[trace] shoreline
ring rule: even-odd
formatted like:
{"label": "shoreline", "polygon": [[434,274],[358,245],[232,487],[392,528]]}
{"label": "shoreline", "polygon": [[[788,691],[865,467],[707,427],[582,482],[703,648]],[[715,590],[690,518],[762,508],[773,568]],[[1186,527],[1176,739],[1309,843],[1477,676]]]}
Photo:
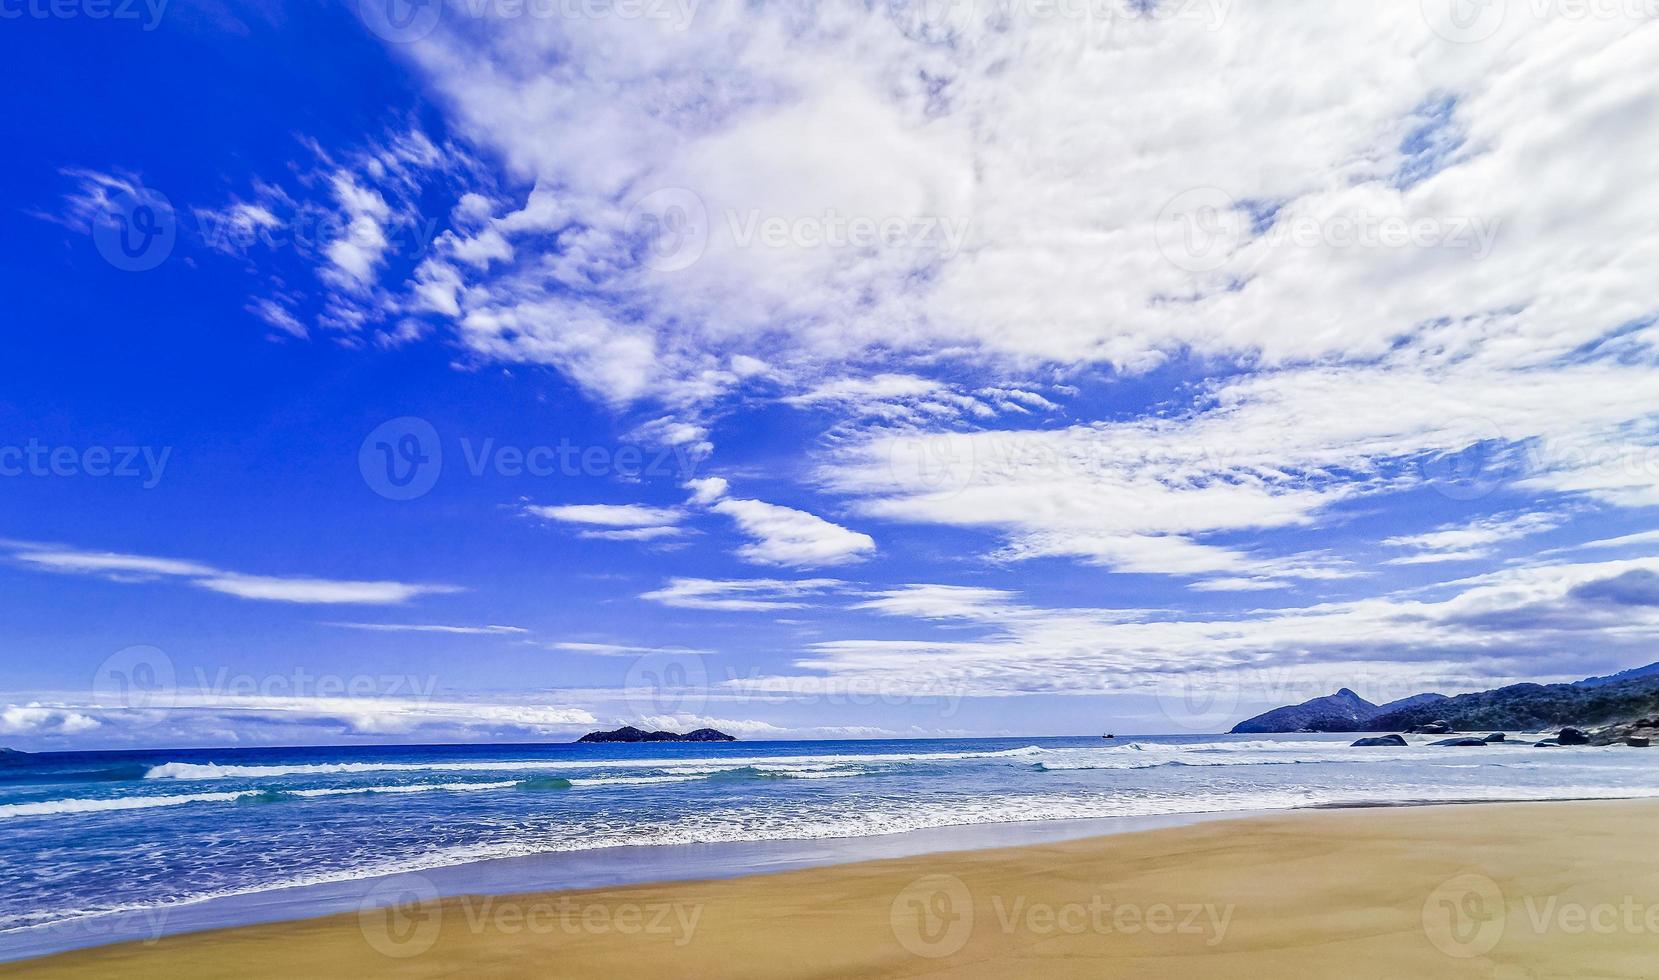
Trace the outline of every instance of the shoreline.
{"label": "shoreline", "polygon": [[513,895],[736,878],[810,868],[831,867],[892,858],[1058,842],[1290,811],[1253,809],[951,825],[864,836],[619,846],[482,859],[435,867],[268,888],[151,908],[101,913],[0,933],[0,966],[127,942],[151,942],[167,937],[304,920],[356,910],[393,882],[414,882],[443,899],[474,895]]}
{"label": "shoreline", "polygon": [[1319,804],[1291,809],[970,825],[870,837],[609,848],[605,851],[651,852],[659,861],[630,862],[628,858],[643,856],[579,852],[488,860],[426,871],[358,879],[329,886],[306,886],[255,893],[238,902],[217,898],[194,904],[257,917],[250,920],[179,922],[155,931],[153,919],[136,924],[152,931],[138,935],[102,934],[60,923],[17,932],[60,933],[48,939],[42,952],[7,949],[0,973],[34,973],[35,968],[113,956],[144,964],[203,942],[215,944],[282,930],[353,932],[351,923],[369,914],[397,915],[386,906],[417,900],[421,906],[487,903],[566,902],[597,894],[674,892],[722,886],[767,888],[753,883],[804,875],[863,877],[869,870],[896,865],[956,865],[1070,847],[1092,852],[1126,846],[1115,842],[1189,834],[1227,834],[1225,829],[1272,825],[1288,821],[1351,821],[1384,823],[1424,813],[1439,818],[1483,802],[1482,813],[1518,810],[1629,809],[1659,816],[1659,800],[1641,797],[1621,799],[1526,801],[1390,801],[1374,804]]}

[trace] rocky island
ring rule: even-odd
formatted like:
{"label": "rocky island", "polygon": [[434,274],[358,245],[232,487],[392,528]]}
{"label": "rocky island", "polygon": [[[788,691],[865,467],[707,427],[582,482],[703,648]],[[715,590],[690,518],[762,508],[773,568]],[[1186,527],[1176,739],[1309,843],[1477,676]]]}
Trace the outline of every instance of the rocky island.
{"label": "rocky island", "polygon": [[[1536,745],[1617,744],[1645,747],[1659,735],[1659,667],[1658,663],[1566,684],[1520,684],[1448,698],[1438,694],[1422,695],[1376,706],[1347,689],[1297,705],[1278,708],[1237,724],[1232,733],[1345,732],[1399,732],[1440,736],[1483,731],[1531,732],[1560,729],[1560,734]],[[1366,738],[1355,745],[1393,744],[1382,738]],[[1483,740],[1490,743],[1500,740],[1493,735]]]}
{"label": "rocky island", "polygon": [[1343,688],[1333,695],[1314,699],[1298,705],[1281,707],[1241,722],[1232,729],[1232,734],[1303,732],[1344,732],[1367,730],[1364,724],[1379,715],[1445,700],[1442,694],[1423,694],[1382,705],[1372,704],[1349,689]]}
{"label": "rocky island", "polygon": [[684,734],[680,734],[661,730],[649,732],[630,726],[624,726],[615,730],[591,732],[576,740],[581,743],[628,743],[651,742],[719,742],[736,741],[735,737],[711,728],[698,729]]}

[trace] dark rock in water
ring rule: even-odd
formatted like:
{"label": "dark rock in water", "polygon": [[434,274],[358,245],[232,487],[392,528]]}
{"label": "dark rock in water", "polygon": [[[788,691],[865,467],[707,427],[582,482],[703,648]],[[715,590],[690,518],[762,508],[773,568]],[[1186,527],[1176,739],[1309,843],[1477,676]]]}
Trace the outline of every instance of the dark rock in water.
{"label": "dark rock in water", "polygon": [[581,737],[577,742],[594,743],[684,742],[705,742],[736,741],[734,737],[710,728],[699,729],[685,734],[662,731],[647,732],[631,726],[625,726],[614,731],[589,733]]}
{"label": "dark rock in water", "polygon": [[1404,747],[1409,745],[1402,736],[1395,734],[1384,736],[1362,738],[1352,743],[1351,747]]}
{"label": "dark rock in water", "polygon": [[1559,747],[1562,743],[1555,739],[1547,739],[1533,743],[1533,747]]}
{"label": "dark rock in water", "polygon": [[1484,747],[1489,744],[1485,738],[1463,737],[1446,739],[1430,743],[1434,746],[1461,747]]}
{"label": "dark rock in water", "polygon": [[1506,737],[1505,733],[1497,732],[1499,733],[1491,733],[1485,737],[1484,741],[1488,743],[1506,742]]}
{"label": "dark rock in water", "polygon": [[1646,748],[1650,746],[1650,738],[1638,736],[1629,736],[1626,741],[1629,746],[1634,747]]}
{"label": "dark rock in water", "polygon": [[1558,734],[1557,739],[1561,745],[1581,745],[1588,744],[1590,740],[1589,736],[1581,730],[1573,727],[1565,727]]}

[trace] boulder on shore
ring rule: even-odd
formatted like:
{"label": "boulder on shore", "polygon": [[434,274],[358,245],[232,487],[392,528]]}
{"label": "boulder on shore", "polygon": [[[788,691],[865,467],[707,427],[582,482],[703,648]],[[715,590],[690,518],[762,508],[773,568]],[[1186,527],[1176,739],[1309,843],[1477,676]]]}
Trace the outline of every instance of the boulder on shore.
{"label": "boulder on shore", "polygon": [[1396,734],[1391,734],[1386,736],[1362,738],[1352,743],[1351,747],[1404,747],[1408,745],[1407,741],[1401,736]]}
{"label": "boulder on shore", "polygon": [[1629,736],[1626,741],[1629,746],[1634,747],[1646,748],[1650,746],[1650,738],[1638,736]]}
{"label": "boulder on shore", "polygon": [[1459,747],[1484,747],[1489,744],[1485,738],[1462,737],[1460,738],[1451,738],[1429,743],[1434,746]]}
{"label": "boulder on shore", "polygon": [[1572,727],[1565,727],[1559,732],[1556,738],[1561,745],[1584,745],[1590,742],[1589,736],[1580,729]]}
{"label": "boulder on shore", "polygon": [[1438,720],[1412,728],[1411,732],[1416,734],[1437,735],[1443,735],[1456,734],[1454,730],[1449,723],[1443,720]]}

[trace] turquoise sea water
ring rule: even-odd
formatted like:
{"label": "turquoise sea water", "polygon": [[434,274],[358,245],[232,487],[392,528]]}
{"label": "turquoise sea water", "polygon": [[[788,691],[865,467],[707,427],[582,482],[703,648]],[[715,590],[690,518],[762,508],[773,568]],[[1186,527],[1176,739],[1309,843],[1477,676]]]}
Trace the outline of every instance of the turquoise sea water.
{"label": "turquoise sea water", "polygon": [[14,955],[47,928],[61,930],[55,948],[99,941],[99,930],[61,931],[114,914],[134,914],[416,870],[450,868],[496,859],[658,845],[857,838],[952,826],[1273,809],[1338,804],[1659,796],[1659,754],[1626,748],[1533,748],[1519,742],[1482,748],[1354,749],[1346,736],[1205,736],[1187,737],[935,740],[624,745],[520,745],[188,750],[33,755],[0,767],[0,957]]}

